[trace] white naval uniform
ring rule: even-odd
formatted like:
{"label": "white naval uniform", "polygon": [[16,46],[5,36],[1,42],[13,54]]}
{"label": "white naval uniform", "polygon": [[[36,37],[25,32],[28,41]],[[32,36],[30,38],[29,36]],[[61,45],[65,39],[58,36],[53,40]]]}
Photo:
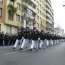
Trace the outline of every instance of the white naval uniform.
{"label": "white naval uniform", "polygon": [[38,49],[39,45],[39,42],[40,38],[37,39],[39,40],[32,40],[31,47],[29,48],[33,49],[36,48],[34,49]]}
{"label": "white naval uniform", "polygon": [[43,40],[40,40],[40,46],[38,47],[42,48],[43,43],[44,44]]}
{"label": "white naval uniform", "polygon": [[34,48],[38,49],[39,45],[39,40],[34,40],[35,46],[34,44]]}
{"label": "white naval uniform", "polygon": [[53,40],[51,38],[50,42],[53,47]]}
{"label": "white naval uniform", "polygon": [[35,44],[35,42],[36,41],[32,40],[31,47],[29,48],[33,49]]}
{"label": "white naval uniform", "polygon": [[49,40],[45,39],[46,46],[48,47],[49,45]]}
{"label": "white naval uniform", "polygon": [[24,38],[22,43],[21,46],[22,50],[25,46],[26,48],[29,43],[29,40]]}
{"label": "white naval uniform", "polygon": [[16,39],[16,41],[14,45],[14,47],[15,49],[20,42],[20,46],[23,40],[22,39],[20,40]]}

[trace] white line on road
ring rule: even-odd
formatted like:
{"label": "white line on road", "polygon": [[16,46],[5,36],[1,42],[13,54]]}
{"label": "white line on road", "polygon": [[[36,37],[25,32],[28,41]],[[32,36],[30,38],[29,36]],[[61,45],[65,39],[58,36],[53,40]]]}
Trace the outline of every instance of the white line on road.
{"label": "white line on road", "polygon": [[16,53],[18,52],[9,52],[7,53],[3,54],[5,55],[11,55]]}
{"label": "white line on road", "polygon": [[[18,50],[17,51],[8,52],[3,55],[10,55],[14,54],[19,53]],[[26,49],[24,50],[19,50],[21,52],[28,51],[30,49]]]}

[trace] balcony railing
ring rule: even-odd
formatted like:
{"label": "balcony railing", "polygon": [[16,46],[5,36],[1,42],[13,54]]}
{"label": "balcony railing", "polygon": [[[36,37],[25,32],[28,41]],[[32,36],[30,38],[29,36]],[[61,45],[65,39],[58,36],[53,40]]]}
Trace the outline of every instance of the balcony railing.
{"label": "balcony railing", "polygon": [[25,2],[23,2],[22,5],[23,5],[30,9],[31,10],[35,13],[36,13],[36,9],[27,3]]}
{"label": "balcony railing", "polygon": [[31,3],[35,6],[37,6],[37,3],[35,1],[31,0],[23,0],[23,2],[26,2],[31,4]]}
{"label": "balcony railing", "polygon": [[27,14],[26,13],[26,17],[29,18],[33,20],[34,18],[34,16]]}

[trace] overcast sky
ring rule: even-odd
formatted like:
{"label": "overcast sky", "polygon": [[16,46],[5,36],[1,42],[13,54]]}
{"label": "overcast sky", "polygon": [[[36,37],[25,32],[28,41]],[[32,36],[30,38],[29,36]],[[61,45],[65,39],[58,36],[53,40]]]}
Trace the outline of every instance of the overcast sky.
{"label": "overcast sky", "polygon": [[61,26],[64,30],[65,32],[65,7],[63,7],[63,4],[65,4],[65,0],[51,0],[53,9],[54,11],[54,20],[55,26]]}

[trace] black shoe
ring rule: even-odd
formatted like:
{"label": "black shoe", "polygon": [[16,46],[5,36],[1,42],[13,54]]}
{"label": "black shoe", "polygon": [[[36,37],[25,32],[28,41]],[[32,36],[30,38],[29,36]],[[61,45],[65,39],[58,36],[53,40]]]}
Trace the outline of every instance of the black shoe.
{"label": "black shoe", "polygon": [[13,49],[16,49],[14,46]]}
{"label": "black shoe", "polygon": [[28,49],[31,51],[32,51],[32,49]]}
{"label": "black shoe", "polygon": [[23,50],[21,47],[19,50]]}

